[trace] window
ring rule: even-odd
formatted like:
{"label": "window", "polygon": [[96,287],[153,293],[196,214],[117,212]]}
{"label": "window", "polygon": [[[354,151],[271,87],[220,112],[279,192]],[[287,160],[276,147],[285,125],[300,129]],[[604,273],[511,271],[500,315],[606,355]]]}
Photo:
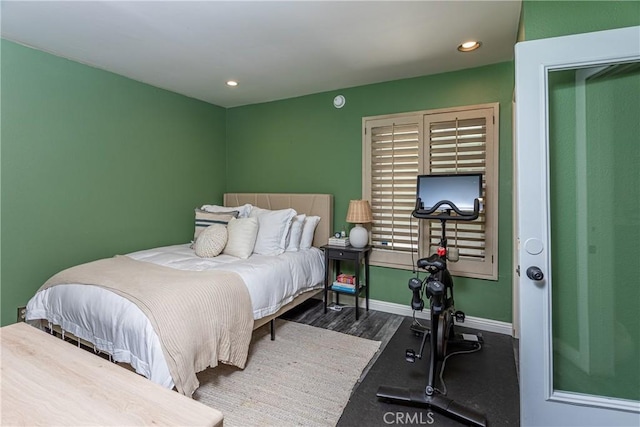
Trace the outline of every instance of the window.
{"label": "window", "polygon": [[411,216],[416,198],[416,176],[421,174],[458,173],[483,173],[483,211],[478,219],[470,222],[448,221],[446,233],[449,247],[459,249],[459,262],[450,263],[448,267],[453,275],[497,280],[498,165],[498,103],[475,106],[363,118],[363,198],[369,200],[373,211],[372,239],[373,251],[370,264],[403,269],[413,269],[416,260],[434,252],[429,248],[438,244],[441,233],[440,221],[417,220]]}

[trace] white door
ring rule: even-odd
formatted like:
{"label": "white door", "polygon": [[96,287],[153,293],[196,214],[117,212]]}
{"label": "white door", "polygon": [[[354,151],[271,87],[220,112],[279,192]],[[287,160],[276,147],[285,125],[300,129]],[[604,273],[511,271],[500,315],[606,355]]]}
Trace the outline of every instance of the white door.
{"label": "white door", "polygon": [[516,130],[519,261],[521,422],[523,426],[640,426],[640,26],[525,42],[516,45]]}

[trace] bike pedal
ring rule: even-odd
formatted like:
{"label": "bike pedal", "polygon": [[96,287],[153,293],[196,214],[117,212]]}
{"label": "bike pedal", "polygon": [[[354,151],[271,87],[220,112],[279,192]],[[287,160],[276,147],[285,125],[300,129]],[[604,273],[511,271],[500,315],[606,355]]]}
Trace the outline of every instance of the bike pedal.
{"label": "bike pedal", "polygon": [[466,317],[464,312],[460,311],[456,311],[455,314],[456,322],[460,323],[464,323]]}
{"label": "bike pedal", "polygon": [[478,343],[482,344],[484,341],[482,333],[468,334],[466,333],[456,334],[456,339],[461,342],[472,343]]}
{"label": "bike pedal", "polygon": [[414,363],[415,361],[416,356],[415,355],[415,351],[412,349],[407,349],[405,352],[405,357],[406,361],[410,363]]}

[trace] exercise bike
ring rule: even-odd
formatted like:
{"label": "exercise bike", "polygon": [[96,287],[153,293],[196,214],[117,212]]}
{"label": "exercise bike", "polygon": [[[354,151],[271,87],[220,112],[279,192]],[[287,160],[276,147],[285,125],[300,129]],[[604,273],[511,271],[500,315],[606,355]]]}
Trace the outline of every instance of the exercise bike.
{"label": "exercise bike", "polygon": [[[471,334],[456,334],[454,328],[454,319],[462,323],[465,317],[464,313],[455,309],[453,294],[453,280],[447,266],[448,251],[446,233],[446,220],[469,221],[478,218],[480,210],[481,175],[477,174],[443,176],[439,175],[423,175],[418,177],[418,195],[413,216],[419,219],[440,220],[442,230],[439,245],[436,252],[428,257],[419,259],[416,264],[418,268],[428,272],[428,276],[422,280],[416,277],[410,279],[408,285],[412,293],[411,307],[414,311],[422,311],[424,307],[423,293],[430,301],[430,329],[414,323],[411,327],[412,331],[423,336],[418,354],[412,348],[405,351],[406,362],[415,362],[416,358],[421,359],[427,339],[430,343],[429,366],[427,384],[424,389],[412,389],[389,386],[380,386],[376,396],[382,400],[399,404],[431,408],[459,421],[476,426],[487,426],[486,416],[445,397],[446,393],[436,387],[438,375],[442,379],[442,371],[448,356],[461,353],[469,353],[481,349],[482,336]],[[460,207],[450,200],[439,200],[424,207],[425,189],[428,185],[445,185],[455,192],[473,196],[473,208],[470,212],[468,202]],[[471,192],[463,187],[471,185]],[[440,188],[435,194],[444,194]],[[478,185],[477,196],[475,186]]]}

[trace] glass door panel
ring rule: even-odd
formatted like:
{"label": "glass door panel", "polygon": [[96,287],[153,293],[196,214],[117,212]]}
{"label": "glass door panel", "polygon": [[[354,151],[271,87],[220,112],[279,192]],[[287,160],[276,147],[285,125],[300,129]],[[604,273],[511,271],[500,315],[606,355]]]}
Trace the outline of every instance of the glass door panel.
{"label": "glass door panel", "polygon": [[553,390],[639,401],[640,397],[640,104],[640,63],[634,62],[548,72],[549,145],[548,149],[551,250],[551,266],[552,372]]}

